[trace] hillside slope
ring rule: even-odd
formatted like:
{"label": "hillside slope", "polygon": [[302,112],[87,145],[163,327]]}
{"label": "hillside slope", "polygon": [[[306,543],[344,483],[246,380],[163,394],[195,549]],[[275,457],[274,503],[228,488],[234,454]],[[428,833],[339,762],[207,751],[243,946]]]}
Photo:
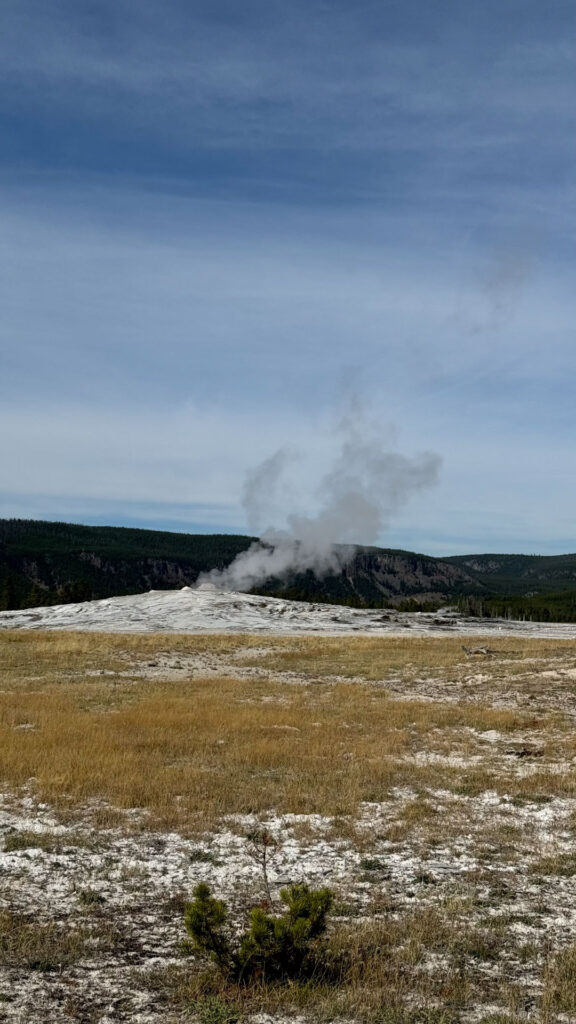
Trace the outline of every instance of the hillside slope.
{"label": "hillside slope", "polygon": [[0,610],[139,593],[152,589],[172,589],[193,583],[201,572],[214,568],[223,568],[251,544],[254,538],[234,535],[196,535],[113,527],[92,527],[70,524],[22,520],[0,520]]}
{"label": "hillside slope", "polygon": [[576,554],[566,554],[554,556],[524,555],[516,554],[484,554],[480,555],[451,556],[443,560],[472,575],[488,590],[495,593],[526,595],[531,593],[576,590]]}
{"label": "hillside slope", "polygon": [[[200,573],[214,568],[223,569],[256,538],[234,535],[199,535],[110,527],[90,527],[70,524],[20,520],[0,520],[0,609],[11,609],[139,593],[152,589],[173,589],[194,583]],[[431,557],[407,552],[375,548],[350,549],[350,561],[342,572],[319,579],[310,572],[281,581],[269,579],[261,592],[303,599],[379,606],[413,597],[439,601],[456,594],[476,593],[479,589],[475,578],[464,569]]]}
{"label": "hillside slope", "polygon": [[259,588],[259,592],[296,600],[329,601],[370,606],[389,605],[403,605],[411,601],[422,603],[440,603],[460,595],[484,593],[485,587],[464,569],[433,557],[400,550],[371,547],[350,548],[350,560],[341,572],[318,578],[311,571],[296,575],[286,581],[268,581],[265,587]]}
{"label": "hillside slope", "polygon": [[[219,534],[203,535],[113,527],[96,527],[27,520],[0,520],[0,609],[13,609],[171,589],[193,584],[201,572],[223,568],[256,539],[248,536]],[[463,609],[475,614],[507,614],[509,609],[500,602],[500,596],[515,597],[514,612],[524,615],[524,605],[520,601],[543,604],[541,598],[531,595],[576,595],[576,555],[544,556],[502,555],[467,555],[441,559],[406,551],[373,547],[349,548],[344,570],[318,579],[311,571],[282,580],[268,579],[258,592],[293,599],[378,607],[390,605],[406,606],[406,602],[437,603],[471,599]],[[547,614],[554,618],[559,613],[555,603],[546,599]],[[481,605],[475,606],[474,597],[482,598]],[[531,603],[525,610],[532,614]]]}

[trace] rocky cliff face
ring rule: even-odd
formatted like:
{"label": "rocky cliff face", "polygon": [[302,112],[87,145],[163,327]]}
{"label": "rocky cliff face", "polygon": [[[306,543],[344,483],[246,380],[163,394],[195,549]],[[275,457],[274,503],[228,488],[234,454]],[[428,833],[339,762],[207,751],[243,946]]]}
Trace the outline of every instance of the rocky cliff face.
{"label": "rocky cliff face", "polygon": [[448,601],[455,595],[482,592],[483,586],[463,568],[431,557],[406,552],[374,548],[359,548],[350,552],[350,558],[340,573],[331,574],[321,578],[315,577],[311,572],[296,575],[288,580],[269,580],[261,592],[283,597],[316,601],[331,600],[344,603],[371,605],[388,604],[399,604],[412,598],[420,602],[437,602]]}
{"label": "rocky cliff face", "polygon": [[362,589],[362,584],[368,584],[384,596],[388,597],[422,595],[444,595],[464,592],[477,586],[477,581],[464,570],[437,559],[401,552],[391,552],[368,549],[358,551],[346,575],[353,589]]}

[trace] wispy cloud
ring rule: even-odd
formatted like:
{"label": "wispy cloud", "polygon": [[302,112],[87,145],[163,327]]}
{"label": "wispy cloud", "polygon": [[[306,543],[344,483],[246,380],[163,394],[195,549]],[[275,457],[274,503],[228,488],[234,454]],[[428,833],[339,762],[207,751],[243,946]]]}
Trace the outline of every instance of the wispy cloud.
{"label": "wispy cloud", "polygon": [[[6,97],[20,114],[51,126],[69,161],[99,161],[95,149],[99,141],[116,155],[115,171],[127,163],[144,170],[165,164],[191,168],[204,152],[213,151],[215,164],[226,150],[237,153],[233,172],[281,167],[293,179],[299,165],[300,179],[321,176],[326,183],[339,177],[338,168],[317,164],[321,154],[331,150],[363,163],[348,168],[348,184],[359,188],[366,171],[384,174],[384,183],[413,189],[438,176],[457,186],[463,174],[478,183],[486,173],[547,182],[556,154],[574,152],[569,128],[575,126],[571,76],[575,52],[568,33],[555,31],[554,7],[562,26],[562,5],[557,1],[544,13],[537,3],[485,4],[476,14],[446,1],[428,10],[417,0],[403,4],[402,14],[389,4],[380,11],[372,4],[291,3],[289,7],[253,0],[234,11],[228,3],[201,4],[144,2],[133,4],[106,1],[86,9],[65,0],[47,6],[34,0],[7,0],[0,48]],[[44,139],[44,159],[57,161],[58,153]],[[152,136],[159,157],[138,147]],[[535,147],[536,132],[548,145]],[[92,148],[83,125],[94,135]],[[531,161],[517,159],[529,150]]]}

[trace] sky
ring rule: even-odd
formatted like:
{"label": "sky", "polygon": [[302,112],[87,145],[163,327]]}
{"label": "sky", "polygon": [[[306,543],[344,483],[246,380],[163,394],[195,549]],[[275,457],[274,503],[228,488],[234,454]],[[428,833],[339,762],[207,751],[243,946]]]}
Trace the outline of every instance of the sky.
{"label": "sky", "polygon": [[438,555],[478,552],[558,553],[576,550],[576,363],[574,261],[576,170],[576,8],[571,0],[491,0],[475,5],[456,0],[56,0],[3,0],[0,39],[0,516],[205,532],[249,532],[240,497],[246,475],[278,449],[293,451],[300,511],[313,511],[317,488],[336,452],[337,423],[352,392],[391,448],[409,458],[428,451],[443,459],[437,484],[414,495],[381,535],[380,543]]}

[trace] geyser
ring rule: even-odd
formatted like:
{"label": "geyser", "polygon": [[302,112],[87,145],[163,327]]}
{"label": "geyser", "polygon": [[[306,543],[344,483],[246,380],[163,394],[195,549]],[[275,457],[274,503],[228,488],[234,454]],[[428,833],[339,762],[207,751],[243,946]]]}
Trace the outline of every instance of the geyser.
{"label": "geyser", "polygon": [[[287,529],[279,529],[271,525],[262,532],[260,540],[236,557],[232,564],[222,571],[214,570],[199,577],[198,584],[211,583],[222,589],[247,591],[271,577],[284,578],[295,573],[311,570],[319,576],[341,570],[350,560],[358,543],[375,544],[392,518],[415,493],[436,483],[442,459],[438,454],[428,451],[409,457],[393,449],[390,441],[383,438],[375,425],[367,421],[356,401],[338,425],[341,441],[337,456],[322,477],[318,490],[321,505],[314,515],[290,512],[286,517]],[[243,503],[249,524],[258,526],[271,505],[270,496],[282,488],[289,494],[290,473],[296,462],[294,455],[281,448],[249,473],[243,491]]]}

